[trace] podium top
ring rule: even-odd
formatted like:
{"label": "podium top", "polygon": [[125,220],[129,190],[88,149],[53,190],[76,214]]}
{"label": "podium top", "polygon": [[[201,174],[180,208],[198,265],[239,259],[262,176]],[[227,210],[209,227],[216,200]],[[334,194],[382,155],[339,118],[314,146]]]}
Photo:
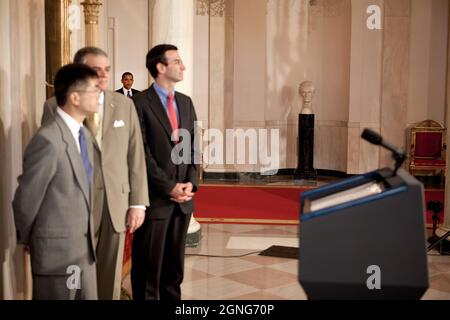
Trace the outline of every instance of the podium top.
{"label": "podium top", "polygon": [[302,193],[301,200],[301,214],[300,219],[303,221],[311,219],[315,217],[331,213],[348,207],[357,205],[371,201],[375,201],[385,197],[407,191],[411,186],[416,185],[420,186],[423,190],[422,184],[404,170],[400,169],[395,176],[392,176],[392,169],[385,168],[329,184],[319,188]]}

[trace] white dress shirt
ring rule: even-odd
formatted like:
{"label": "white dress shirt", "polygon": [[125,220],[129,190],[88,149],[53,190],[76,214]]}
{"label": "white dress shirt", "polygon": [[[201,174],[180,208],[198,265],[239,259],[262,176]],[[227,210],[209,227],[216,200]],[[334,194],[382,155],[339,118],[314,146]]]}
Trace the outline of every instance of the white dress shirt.
{"label": "white dress shirt", "polygon": [[98,116],[97,133],[95,137],[96,140],[99,148],[101,149],[102,143],[103,120],[104,116],[104,109],[105,93],[103,92],[102,91],[99,97],[99,108],[97,114]]}
{"label": "white dress shirt", "polygon": [[130,87],[130,90],[127,90],[124,86],[122,89],[124,93],[125,96],[128,96],[128,91],[130,94],[130,96],[133,96],[133,93]]}
{"label": "white dress shirt", "polygon": [[74,138],[79,153],[81,153],[80,148],[79,137],[79,133],[80,129],[83,125],[77,122],[73,117],[68,114],[62,109],[58,106],[56,110],[58,114],[63,120],[69,128]]}

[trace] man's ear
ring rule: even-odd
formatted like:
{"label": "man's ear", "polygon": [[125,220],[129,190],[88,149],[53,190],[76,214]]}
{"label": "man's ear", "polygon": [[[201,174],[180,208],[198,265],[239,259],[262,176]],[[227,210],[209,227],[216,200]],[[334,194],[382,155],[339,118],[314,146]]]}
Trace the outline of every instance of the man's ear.
{"label": "man's ear", "polygon": [[70,93],[67,98],[68,102],[72,105],[77,106],[80,104],[80,94],[78,92],[74,92],[74,91]]}
{"label": "man's ear", "polygon": [[159,73],[165,73],[166,67],[163,63],[159,62],[156,66],[157,69]]}

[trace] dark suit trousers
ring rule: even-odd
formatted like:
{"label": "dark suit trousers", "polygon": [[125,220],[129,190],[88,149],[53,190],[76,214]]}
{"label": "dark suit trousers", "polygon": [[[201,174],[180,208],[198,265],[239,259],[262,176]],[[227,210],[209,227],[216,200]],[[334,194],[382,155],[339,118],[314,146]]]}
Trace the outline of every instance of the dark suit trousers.
{"label": "dark suit trousers", "polygon": [[[186,236],[189,225],[191,214],[184,214],[177,205],[167,219],[150,219],[151,212],[146,214],[146,218],[143,224],[135,233],[133,238],[131,280],[132,284],[133,298],[136,300],[181,300],[181,285],[184,273],[184,261]],[[159,208],[151,208],[155,211]],[[167,210],[167,207],[161,210]]]}

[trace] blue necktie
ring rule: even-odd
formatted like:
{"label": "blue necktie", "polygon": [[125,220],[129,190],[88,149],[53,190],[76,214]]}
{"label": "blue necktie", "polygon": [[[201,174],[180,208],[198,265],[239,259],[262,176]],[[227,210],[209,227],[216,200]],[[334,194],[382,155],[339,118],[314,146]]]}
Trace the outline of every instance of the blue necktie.
{"label": "blue necktie", "polygon": [[93,168],[89,160],[88,152],[86,144],[85,135],[83,127],[80,127],[79,135],[80,151],[83,164],[86,174],[86,175],[88,179],[89,187],[91,187],[92,183],[93,172]]}

